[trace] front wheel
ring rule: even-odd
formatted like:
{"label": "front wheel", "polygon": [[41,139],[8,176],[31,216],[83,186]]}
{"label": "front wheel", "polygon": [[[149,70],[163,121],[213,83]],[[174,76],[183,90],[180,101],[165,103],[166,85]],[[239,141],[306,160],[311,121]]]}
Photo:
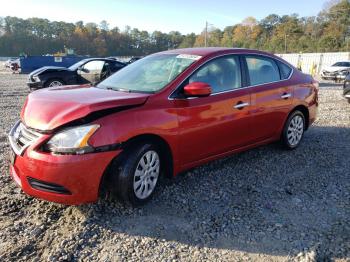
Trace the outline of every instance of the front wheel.
{"label": "front wheel", "polygon": [[120,158],[116,159],[112,166],[110,177],[110,182],[109,187],[112,195],[116,196],[122,200],[135,206],[141,205],[149,201],[153,195],[157,186],[162,168],[160,153],[159,149],[155,145],[146,143],[147,144],[133,146],[133,147],[126,150]]}
{"label": "front wheel", "polygon": [[49,80],[49,81],[45,83],[45,87],[56,87],[64,85],[64,82],[62,80],[58,79],[53,79]]}
{"label": "front wheel", "polygon": [[305,118],[302,112],[296,110],[289,116],[286,122],[282,132],[281,141],[284,146],[288,149],[293,149],[297,147],[300,143],[303,137],[303,136],[305,129]]}

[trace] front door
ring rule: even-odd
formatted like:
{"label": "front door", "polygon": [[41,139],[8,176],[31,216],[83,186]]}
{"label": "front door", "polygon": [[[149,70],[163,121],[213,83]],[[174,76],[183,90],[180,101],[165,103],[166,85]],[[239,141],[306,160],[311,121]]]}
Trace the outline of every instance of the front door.
{"label": "front door", "polygon": [[96,60],[88,62],[87,62],[87,63],[83,65],[81,69],[78,70],[78,73],[80,80],[81,83],[90,83],[95,84],[101,81],[101,74],[104,67],[105,61]]}
{"label": "front door", "polygon": [[189,165],[194,162],[238,148],[249,143],[251,130],[251,122],[249,110],[250,100],[250,95],[248,89],[242,89],[242,79],[240,67],[240,60],[238,56],[231,55],[213,59],[198,69],[184,84],[194,82],[205,82],[211,85],[212,89],[212,94],[207,97],[203,97],[176,99],[175,103],[178,109],[178,113],[180,130],[180,150],[183,162],[182,165]]}

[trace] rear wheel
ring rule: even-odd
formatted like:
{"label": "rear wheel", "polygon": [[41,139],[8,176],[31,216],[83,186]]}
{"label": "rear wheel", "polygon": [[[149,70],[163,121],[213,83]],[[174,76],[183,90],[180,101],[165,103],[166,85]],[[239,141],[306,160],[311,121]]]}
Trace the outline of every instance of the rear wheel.
{"label": "rear wheel", "polygon": [[108,186],[113,196],[115,196],[126,202],[135,206],[144,204],[150,200],[153,195],[158,184],[162,169],[162,164],[160,155],[160,151],[156,145],[145,143],[147,144],[137,145],[132,147],[125,152],[113,162],[110,172]]}
{"label": "rear wheel", "polygon": [[297,147],[300,143],[303,137],[305,129],[305,118],[302,112],[301,112],[297,110],[293,112],[292,112],[288,118],[283,129],[281,140],[282,144],[288,149],[293,149]]}

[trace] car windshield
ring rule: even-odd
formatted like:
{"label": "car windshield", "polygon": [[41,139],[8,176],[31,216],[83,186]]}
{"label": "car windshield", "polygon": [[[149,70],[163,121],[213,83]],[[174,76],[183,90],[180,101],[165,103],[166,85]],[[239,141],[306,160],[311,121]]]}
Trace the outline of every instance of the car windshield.
{"label": "car windshield", "polygon": [[350,67],[350,62],[338,62],[334,64],[333,65],[333,66],[340,67]]}
{"label": "car windshield", "polygon": [[139,60],[125,67],[97,85],[98,88],[109,89],[120,91],[154,93],[162,89],[193,63],[202,57],[201,56],[176,54],[155,54],[157,55],[152,55]]}
{"label": "car windshield", "polygon": [[74,64],[69,67],[70,70],[74,70],[78,69],[78,67],[82,65],[88,61],[88,59],[84,59]]}

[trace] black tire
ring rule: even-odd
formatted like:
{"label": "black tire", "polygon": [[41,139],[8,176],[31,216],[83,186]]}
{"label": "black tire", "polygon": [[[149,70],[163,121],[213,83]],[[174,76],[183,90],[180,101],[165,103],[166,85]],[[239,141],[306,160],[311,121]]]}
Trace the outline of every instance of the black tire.
{"label": "black tire", "polygon": [[[133,206],[139,206],[144,204],[148,202],[153,196],[159,184],[159,181],[162,174],[163,165],[161,156],[160,151],[158,147],[149,143],[145,143],[131,146],[127,149],[118,157],[112,162],[107,179],[106,179],[108,190],[113,198],[117,198],[128,204],[130,204]],[[152,152],[152,151],[156,152],[159,157],[159,171],[155,186],[151,194],[148,196],[142,199],[137,196],[134,189],[134,183],[136,168],[140,167],[139,163],[144,155],[148,152]]]}
{"label": "black tire", "polygon": [[53,79],[49,79],[48,82],[47,80],[44,86],[46,88],[51,87],[51,83],[52,85],[55,81],[56,82],[61,84],[53,87],[56,87],[65,85],[65,83],[62,79],[56,78]]}
{"label": "black tire", "polygon": [[[304,114],[300,111],[298,110],[294,110],[289,116],[285,123],[281,136],[281,144],[287,149],[291,150],[297,148],[302,140],[305,130],[305,118]],[[297,128],[295,129],[300,130],[301,134],[300,136],[297,130],[294,132],[288,129],[291,127],[291,123],[293,120],[293,118],[295,122],[296,120],[301,118],[302,120],[302,128]],[[288,137],[294,136],[292,135],[295,135],[295,140],[294,140]],[[295,141],[294,143],[292,142]]]}

